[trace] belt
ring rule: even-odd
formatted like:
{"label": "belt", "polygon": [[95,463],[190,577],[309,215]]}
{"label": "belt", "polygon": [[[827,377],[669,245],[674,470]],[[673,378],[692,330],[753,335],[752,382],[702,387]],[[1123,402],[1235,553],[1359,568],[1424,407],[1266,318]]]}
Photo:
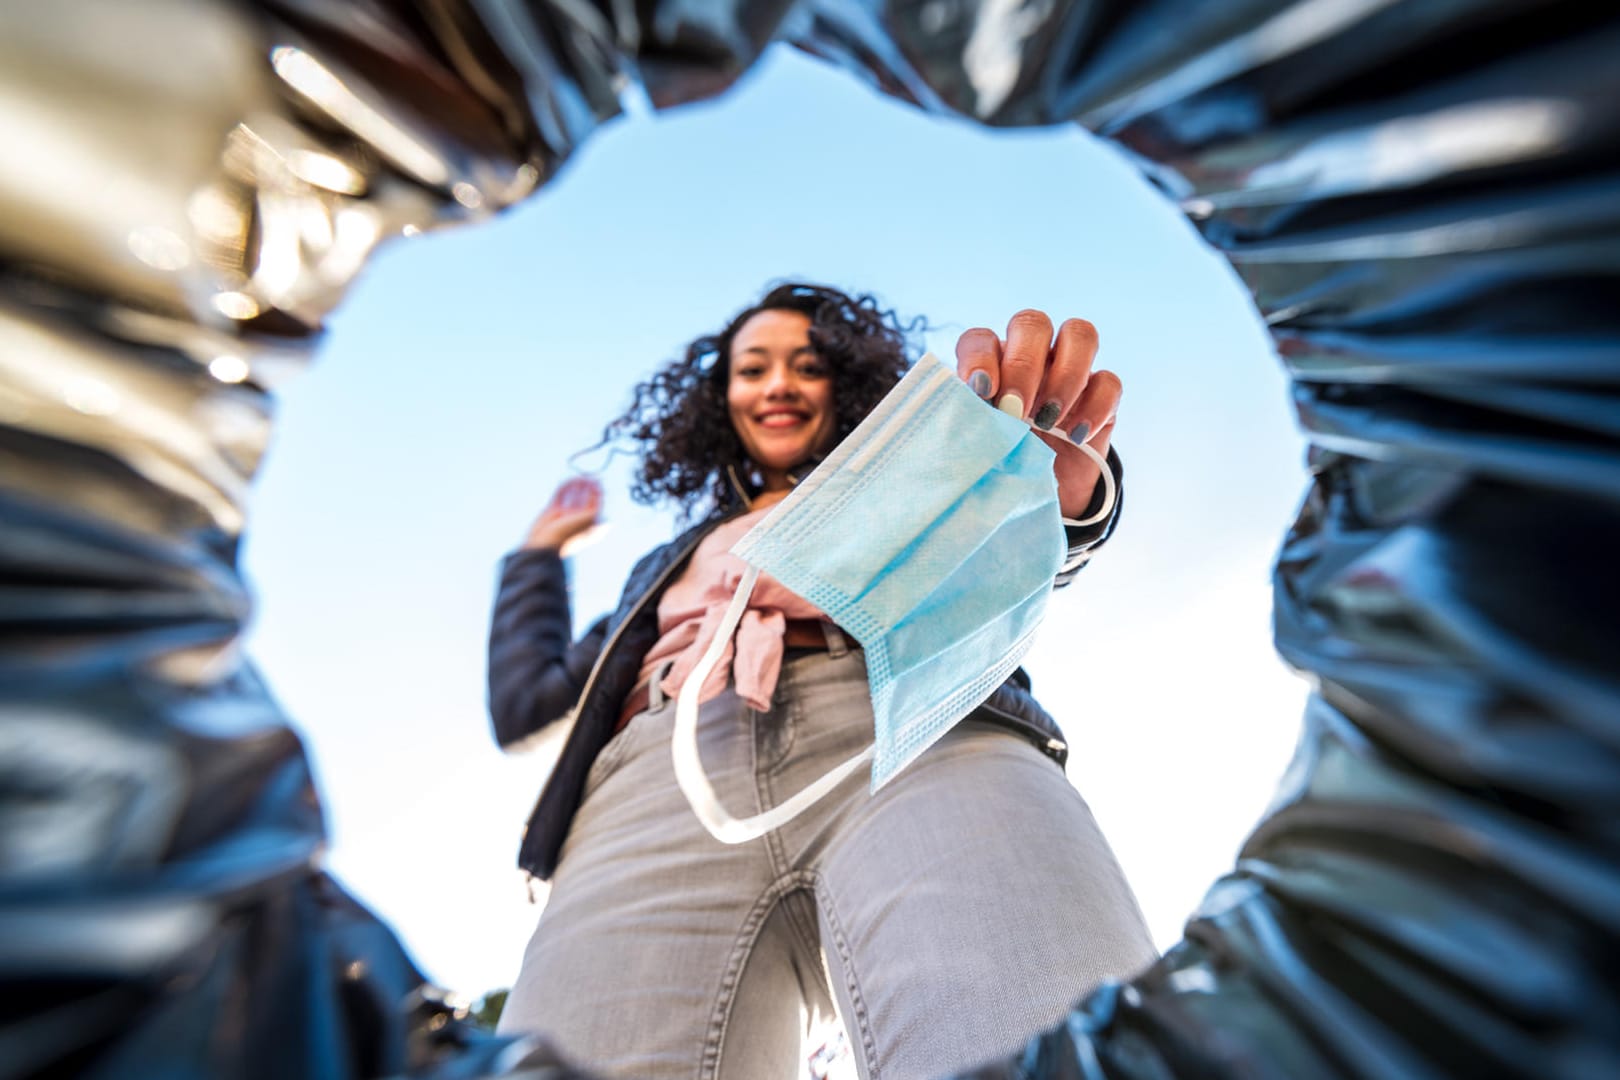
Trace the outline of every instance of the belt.
{"label": "belt", "polygon": [[[855,649],[861,647],[829,621],[821,619],[788,619],[785,623],[783,638],[784,649],[802,652],[808,650],[827,651],[835,640],[842,639],[848,648]],[[614,731],[621,730],[632,717],[648,709],[651,703],[651,676],[638,683],[627,697]]]}
{"label": "belt", "polygon": [[835,624],[823,619],[789,619],[784,622],[783,648],[829,650],[832,640],[843,638],[848,648],[858,648]]}

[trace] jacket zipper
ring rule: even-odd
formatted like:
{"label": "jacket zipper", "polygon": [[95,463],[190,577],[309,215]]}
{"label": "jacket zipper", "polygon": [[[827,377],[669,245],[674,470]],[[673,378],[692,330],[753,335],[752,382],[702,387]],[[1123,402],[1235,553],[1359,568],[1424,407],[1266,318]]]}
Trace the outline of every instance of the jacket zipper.
{"label": "jacket zipper", "polygon": [[1061,766],[1066,766],[1068,747],[1065,741],[1052,735],[1047,731],[1030,722],[992,705],[987,701],[978,706],[975,712],[982,711],[994,714],[1002,725],[1015,730],[1048,756],[1052,758]]}
{"label": "jacket zipper", "polygon": [[[636,617],[649,599],[658,592],[671,574],[687,560],[698,545],[717,527],[736,516],[735,514],[716,521],[713,527],[705,530],[691,541],[660,573],[649,588],[645,591],[603,646],[572,711],[573,716],[577,720],[605,662],[618,642],[624,630]],[[525,868],[521,868],[531,904],[537,902],[534,887],[535,875]],[[536,811],[544,795],[543,790],[537,798]],[[531,821],[535,811],[531,811]]]}

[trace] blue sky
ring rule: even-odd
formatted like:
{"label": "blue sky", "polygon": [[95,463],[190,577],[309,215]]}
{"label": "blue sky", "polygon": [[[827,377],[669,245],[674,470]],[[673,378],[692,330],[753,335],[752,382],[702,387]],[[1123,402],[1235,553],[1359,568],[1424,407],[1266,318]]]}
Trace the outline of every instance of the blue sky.
{"label": "blue sky", "polygon": [[[961,329],[1002,326],[1022,306],[1091,319],[1101,331],[1100,365],[1121,373],[1125,387],[1116,442],[1127,462],[1127,515],[1111,546],[1054,605],[1028,665],[1042,700],[1062,721],[1073,745],[1069,774],[1108,832],[1161,945],[1167,944],[1265,805],[1294,741],[1304,688],[1271,653],[1268,566],[1305,482],[1285,385],[1240,283],[1118,153],[1073,129],[998,134],[924,116],[800,55],[776,49],[723,100],[610,124],[535,199],[493,223],[395,242],[381,252],[337,316],[317,366],[282,390],[279,433],[259,485],[244,563],[261,599],[249,647],[310,746],[332,830],[331,865],[344,883],[395,925],[430,976],[471,996],[510,982],[537,914],[513,865],[521,829],[548,762],[497,751],[484,712],[483,645],[498,563],[566,471],[566,455],[591,444],[640,378],[785,277],[864,290],[935,325],[925,344],[947,359]],[[633,559],[672,533],[671,515],[631,505],[619,465],[607,474],[609,532],[572,561],[576,628],[610,608]]]}

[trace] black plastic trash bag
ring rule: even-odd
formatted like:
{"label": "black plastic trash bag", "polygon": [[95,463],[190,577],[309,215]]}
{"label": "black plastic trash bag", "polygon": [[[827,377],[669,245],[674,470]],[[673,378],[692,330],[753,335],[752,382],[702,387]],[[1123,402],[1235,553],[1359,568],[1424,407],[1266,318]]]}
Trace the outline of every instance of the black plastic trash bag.
{"label": "black plastic trash bag", "polygon": [[1000,126],[1077,122],[1125,146],[1248,283],[1292,380],[1313,480],[1277,559],[1275,627],[1280,653],[1315,682],[1297,757],[1268,815],[1162,963],[1079,1004],[1068,1023],[982,1075],[1048,1077],[1603,1077],[1620,1075],[1620,831],[1620,572],[1620,242],[1620,19],[1611,5],[1440,0],[1026,3],[593,4],[486,0],[210,3],[62,0],[0,10],[0,100],[20,132],[0,173],[0,776],[0,975],[11,1007],[0,1025],[0,1075],[475,1075],[544,1067],[545,1050],[478,1035],[430,991],[386,930],[321,873],[322,821],[299,744],[235,646],[249,607],[235,561],[246,495],[269,433],[268,389],[301,363],[372,246],[403,231],[487,216],[540,186],[637,83],[662,107],[720,91],[780,35],[921,106]]}

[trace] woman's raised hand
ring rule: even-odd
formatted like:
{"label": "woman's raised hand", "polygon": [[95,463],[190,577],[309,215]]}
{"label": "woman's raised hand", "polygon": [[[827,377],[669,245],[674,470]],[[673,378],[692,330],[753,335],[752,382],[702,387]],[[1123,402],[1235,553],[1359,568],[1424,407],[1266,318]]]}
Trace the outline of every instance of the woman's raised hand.
{"label": "woman's raised hand", "polygon": [[[1013,416],[1032,420],[1038,432],[1061,432],[1077,443],[1084,442],[1106,457],[1122,391],[1121,379],[1113,372],[1092,369],[1099,343],[1095,327],[1083,319],[1066,319],[1054,333],[1052,320],[1043,312],[1027,309],[1012,316],[1004,339],[987,328],[973,328],[960,335],[956,348],[959,375],[979,395]],[[1080,450],[1059,438],[1043,437],[1057,454],[1055,466],[1061,510],[1066,517],[1078,517],[1090,502],[1100,473],[1097,465]]]}
{"label": "woman's raised hand", "polygon": [[596,480],[588,477],[576,477],[566,481],[558,487],[531,526],[523,546],[530,549],[541,548],[560,550],[570,540],[583,534],[597,524],[602,502],[602,488]]}

